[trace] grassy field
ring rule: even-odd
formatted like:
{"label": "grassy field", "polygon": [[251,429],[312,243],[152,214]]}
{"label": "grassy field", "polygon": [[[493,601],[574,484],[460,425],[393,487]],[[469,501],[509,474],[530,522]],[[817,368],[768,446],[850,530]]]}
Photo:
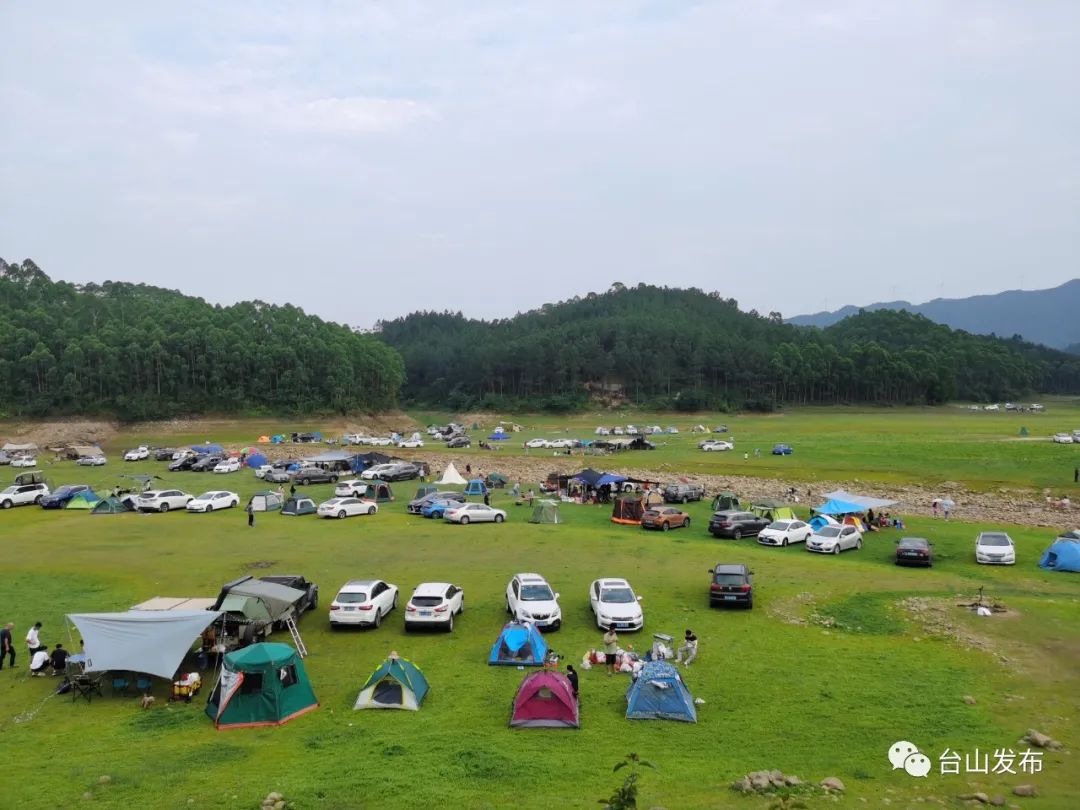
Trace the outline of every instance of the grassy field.
{"label": "grassy field", "polygon": [[[971,549],[978,525],[913,519],[909,530],[934,540],[940,561],[929,571],[892,566],[893,533],[871,535],[864,549],[835,558],[708,537],[706,504],[690,504],[694,528],[661,534],[612,525],[604,507],[565,506],[563,526],[530,526],[525,510],[505,503],[511,518],[502,526],[453,527],[404,514],[411,486],[401,485],[398,500],[373,517],[333,521],[265,515],[249,530],[243,513],[95,516],[25,507],[0,514],[4,553],[0,621],[15,621],[20,660],[16,671],[0,671],[0,746],[3,750],[3,806],[26,808],[69,806],[90,791],[93,807],[254,808],[270,789],[280,791],[299,808],[590,807],[614,788],[613,764],[631,750],[656,762],[660,771],[644,776],[641,806],[677,808],[766,807],[766,800],[733,794],[730,783],[749,770],[776,768],[814,782],[836,775],[848,785],[844,805],[911,807],[977,790],[1000,794],[1025,781],[1039,786],[1039,808],[1073,808],[1080,804],[1080,771],[1071,752],[1080,734],[1076,695],[1080,693],[1080,579],[1041,571],[1034,565],[1050,536],[1045,530],[1012,528],[1020,556],[1015,569],[976,567]],[[255,573],[302,573],[322,586],[324,606],[345,579],[371,575],[397,583],[405,597],[420,580],[447,579],[465,587],[467,609],[453,634],[404,634],[399,612],[376,631],[330,633],[323,610],[303,618],[301,629],[311,654],[305,663],[322,707],[282,728],[215,732],[202,703],[166,707],[167,684],[157,684],[158,706],[144,713],[133,698],[108,697],[89,703],[47,697],[55,681],[27,678],[23,635],[34,620],[44,621],[43,642],[67,641],[66,612],[121,610],[154,595],[213,596],[221,583],[269,562]],[[601,639],[588,611],[587,586],[597,576],[627,576],[644,599],[647,632],[622,640],[646,649],[653,630],[678,635],[688,626],[702,639],[698,662],[685,673],[691,692],[704,700],[697,725],[624,720],[626,676],[611,679],[598,670],[582,673],[582,729],[576,732],[508,730],[509,704],[524,673],[484,664],[502,623],[505,582],[517,571],[540,571],[561,591],[565,626],[548,641],[574,664]],[[865,478],[852,448],[862,448],[875,475],[913,477],[919,464],[939,471],[938,453],[951,464],[942,478],[1034,485],[1049,478],[1074,448],[1000,441],[1037,418],[940,413],[925,426],[914,411],[861,414],[857,420],[812,411],[783,416],[727,419],[742,447],[787,440],[797,447],[793,458],[762,460],[758,468]],[[351,705],[365,678],[392,649],[421,665],[433,688],[419,713],[352,712]],[[1017,740],[1032,726],[1066,743],[1066,752],[1047,752],[1041,774],[941,776],[936,759],[947,748],[963,753],[1023,747]],[[720,561],[749,563],[757,575],[753,611],[713,611],[706,605],[707,568]],[[909,595],[943,599],[950,622],[985,650],[929,633],[898,605]],[[161,472],[163,463],[113,463],[101,469],[54,463],[51,479],[111,486],[119,472]],[[899,738],[913,741],[934,760],[935,770],[924,780],[890,769],[885,752]],[[185,473],[166,477],[192,493],[223,486],[247,495],[261,484],[245,472],[223,477]],[[1010,615],[981,620],[954,606],[981,587],[1012,609]],[[690,435],[655,452],[667,464],[713,463],[689,449]],[[238,424],[204,439],[249,441],[261,426]],[[597,419],[534,423],[537,433],[589,426]],[[1046,414],[1033,434],[1080,425]],[[1031,453],[1028,465],[1016,470],[999,458],[1014,453]],[[810,807],[834,804],[815,795]],[[331,488],[311,487],[321,499]]]}

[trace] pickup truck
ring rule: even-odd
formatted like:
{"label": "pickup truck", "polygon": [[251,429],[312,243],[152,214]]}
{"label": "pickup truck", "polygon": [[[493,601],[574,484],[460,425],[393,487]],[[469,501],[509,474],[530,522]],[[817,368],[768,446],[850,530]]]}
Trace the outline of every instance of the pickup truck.
{"label": "pickup truck", "polygon": [[666,503],[686,503],[690,501],[700,501],[704,497],[705,491],[704,485],[683,483],[665,485],[663,492],[663,498]]}
{"label": "pickup truck", "polygon": [[[282,627],[288,619],[297,620],[302,613],[317,604],[318,589],[301,576],[259,577],[245,576],[223,585],[221,590],[211,609],[224,611],[217,639],[227,650],[266,640],[276,628]],[[305,587],[302,589],[274,580],[285,580]]]}

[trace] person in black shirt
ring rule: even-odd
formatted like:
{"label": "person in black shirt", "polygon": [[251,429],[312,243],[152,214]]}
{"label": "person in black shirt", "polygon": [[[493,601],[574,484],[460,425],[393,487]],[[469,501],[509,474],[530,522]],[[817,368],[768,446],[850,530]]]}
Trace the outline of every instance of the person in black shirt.
{"label": "person in black shirt", "polygon": [[5,656],[9,659],[9,667],[13,669],[15,665],[15,651],[12,634],[13,623],[7,623],[0,631],[0,670],[2,670]]}
{"label": "person in black shirt", "polygon": [[575,699],[578,699],[578,675],[572,665],[567,665],[567,678],[572,688],[573,694]]}
{"label": "person in black shirt", "polygon": [[63,674],[66,668],[66,664],[69,654],[67,650],[63,648],[62,643],[57,643],[50,657],[52,667],[55,674]]}

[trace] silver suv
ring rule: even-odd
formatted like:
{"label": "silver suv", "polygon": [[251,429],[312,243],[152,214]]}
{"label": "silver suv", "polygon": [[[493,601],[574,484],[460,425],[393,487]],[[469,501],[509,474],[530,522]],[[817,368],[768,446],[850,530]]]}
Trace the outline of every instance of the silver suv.
{"label": "silver suv", "polygon": [[50,493],[48,486],[42,483],[18,485],[10,486],[0,492],[0,508],[9,509],[14,506],[38,504],[42,498]]}

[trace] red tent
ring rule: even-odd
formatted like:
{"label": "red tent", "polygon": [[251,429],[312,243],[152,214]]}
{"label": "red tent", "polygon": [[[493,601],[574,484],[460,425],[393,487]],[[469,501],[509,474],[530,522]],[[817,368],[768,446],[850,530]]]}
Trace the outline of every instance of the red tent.
{"label": "red tent", "polygon": [[570,683],[565,675],[557,671],[545,669],[530,673],[523,681],[514,700],[510,722],[510,727],[529,728],[544,727],[567,728],[580,728],[578,705]]}

